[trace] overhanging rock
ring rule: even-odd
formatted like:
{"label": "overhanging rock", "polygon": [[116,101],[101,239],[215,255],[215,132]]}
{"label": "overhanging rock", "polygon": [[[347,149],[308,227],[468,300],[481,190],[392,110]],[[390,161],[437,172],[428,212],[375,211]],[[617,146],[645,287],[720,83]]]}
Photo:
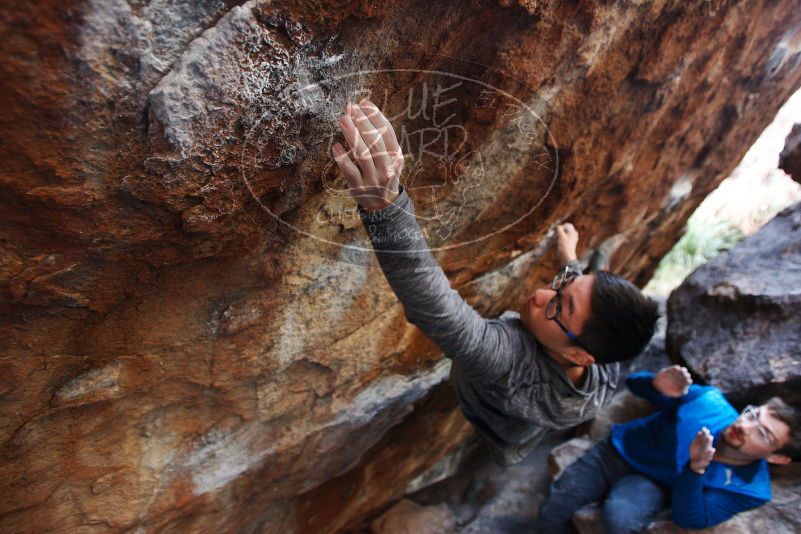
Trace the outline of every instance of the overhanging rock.
{"label": "overhanging rock", "polygon": [[[437,350],[410,325],[371,257],[366,237],[328,151],[344,101],[370,94],[392,118],[409,158],[404,179],[425,228],[454,285],[487,316],[518,307],[557,268],[552,240],[554,224],[570,219],[582,234],[582,247],[594,247],[616,235],[627,238],[611,260],[617,270],[639,283],[645,283],[700,201],[727,176],[786,99],[801,85],[801,14],[796,0],[728,1],[539,2],[502,0],[206,1],[41,0],[0,4],[0,154],[3,164],[0,191],[0,518],[1,530],[49,532],[90,530],[302,532],[316,511],[320,532],[350,525],[395,499],[405,486],[460,445],[470,428],[450,403],[429,403],[430,391],[444,379]],[[420,439],[385,442],[405,428],[420,429]]]}

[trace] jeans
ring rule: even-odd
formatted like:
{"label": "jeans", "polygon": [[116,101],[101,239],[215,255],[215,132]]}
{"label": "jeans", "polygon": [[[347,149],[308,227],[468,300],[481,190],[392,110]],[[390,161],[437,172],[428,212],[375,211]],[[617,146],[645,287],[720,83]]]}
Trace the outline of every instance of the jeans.
{"label": "jeans", "polygon": [[566,526],[576,511],[588,504],[606,499],[602,508],[604,531],[608,534],[641,532],[667,504],[667,493],[661,486],[647,478],[634,472],[606,439],[598,443],[575,462],[551,485],[549,492],[541,504],[535,531],[542,534],[558,534],[566,531]]}

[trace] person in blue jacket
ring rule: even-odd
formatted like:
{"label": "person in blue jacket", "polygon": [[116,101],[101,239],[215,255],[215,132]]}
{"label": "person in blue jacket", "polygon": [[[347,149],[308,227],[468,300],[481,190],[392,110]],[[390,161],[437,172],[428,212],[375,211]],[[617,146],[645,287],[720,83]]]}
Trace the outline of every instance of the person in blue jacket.
{"label": "person in blue jacket", "polygon": [[759,506],[771,500],[770,476],[767,463],[786,464],[801,453],[801,412],[775,396],[762,406],[748,406],[739,414],[716,387],[693,385],[689,372],[682,366],[669,366],[655,375],[649,372],[634,373],[625,380],[630,391],[654,405],[658,410],[649,416],[614,426],[610,437],[598,443],[567,469],[552,485],[541,505],[537,522],[537,532],[552,534],[563,532],[575,512],[587,504],[603,500],[603,522],[606,533],[641,532],[667,505],[672,507],[672,519],[680,528],[699,529],[719,524],[740,512]]}

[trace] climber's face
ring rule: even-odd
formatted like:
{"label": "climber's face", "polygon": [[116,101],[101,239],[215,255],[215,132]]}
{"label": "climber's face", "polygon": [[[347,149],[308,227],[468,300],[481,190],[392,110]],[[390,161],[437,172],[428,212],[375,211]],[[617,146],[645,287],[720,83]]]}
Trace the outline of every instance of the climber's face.
{"label": "climber's face", "polygon": [[786,446],[790,439],[790,427],[775,414],[770,405],[765,404],[760,406],[747,406],[736,420],[722,431],[718,448],[730,458],[735,460],[748,462],[764,458],[774,463],[785,463],[783,455],[779,455],[775,452]]}
{"label": "climber's face", "polygon": [[564,280],[561,290],[555,289],[553,284],[537,289],[524,304],[521,313],[521,319],[524,324],[551,356],[559,362],[577,365],[591,365],[595,359],[571,338],[571,334],[576,336],[581,333],[584,325],[590,314],[590,304],[594,279],[594,275],[577,275]]}

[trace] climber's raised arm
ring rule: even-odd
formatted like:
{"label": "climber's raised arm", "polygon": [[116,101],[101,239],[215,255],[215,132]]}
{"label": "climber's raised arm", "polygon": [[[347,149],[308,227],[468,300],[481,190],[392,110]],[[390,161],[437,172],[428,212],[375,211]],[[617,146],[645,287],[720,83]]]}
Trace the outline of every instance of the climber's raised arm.
{"label": "climber's raised arm", "polygon": [[358,104],[348,104],[345,115],[340,118],[339,125],[349,145],[349,151],[338,143],[333,146],[332,151],[352,195],[360,205],[360,213],[385,276],[404,307],[406,317],[436,343],[446,356],[457,359],[462,367],[471,374],[488,378],[502,375],[510,365],[507,334],[494,322],[485,320],[452,289],[446,276],[434,258],[416,220],[411,200],[399,182],[403,161],[403,156],[392,125],[374,104],[365,99]]}

